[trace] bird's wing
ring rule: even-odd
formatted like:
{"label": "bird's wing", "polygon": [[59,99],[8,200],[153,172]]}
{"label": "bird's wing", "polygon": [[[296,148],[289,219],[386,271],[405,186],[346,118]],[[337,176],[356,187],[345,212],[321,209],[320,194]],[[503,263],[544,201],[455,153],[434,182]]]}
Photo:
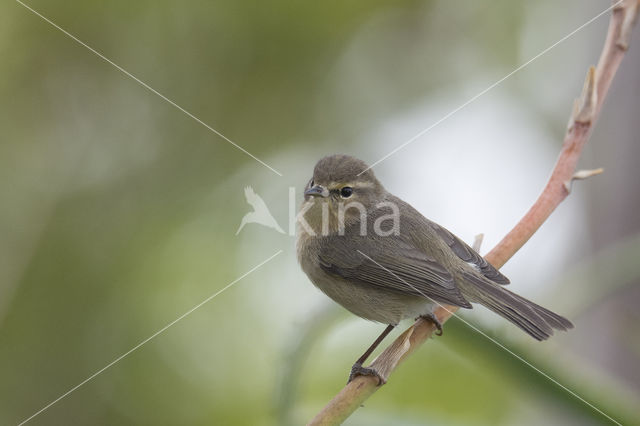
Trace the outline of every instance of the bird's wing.
{"label": "bird's wing", "polygon": [[249,186],[245,188],[245,196],[248,203],[253,207],[255,211],[262,210],[260,211],[265,212],[270,215],[269,211],[263,199]]}
{"label": "bird's wing", "polygon": [[373,286],[394,292],[425,297],[439,302],[462,307],[471,308],[470,304],[462,295],[455,284],[453,276],[441,265],[435,260],[402,240],[388,238],[379,240],[374,244],[365,244],[361,237],[348,238],[338,236],[326,238],[340,238],[342,241],[326,244],[332,249],[325,249],[319,255],[320,266],[326,273],[337,276],[350,281]]}
{"label": "bird's wing", "polygon": [[253,205],[254,202],[257,196],[252,187],[251,186],[247,186],[246,188],[245,186],[245,197],[248,203],[252,205]]}
{"label": "bird's wing", "polygon": [[447,244],[456,255],[462,260],[477,266],[480,273],[495,283],[505,285],[510,283],[509,279],[501,273],[484,259],[484,258],[469,246],[445,228],[433,222],[429,221],[431,226],[436,232]]}

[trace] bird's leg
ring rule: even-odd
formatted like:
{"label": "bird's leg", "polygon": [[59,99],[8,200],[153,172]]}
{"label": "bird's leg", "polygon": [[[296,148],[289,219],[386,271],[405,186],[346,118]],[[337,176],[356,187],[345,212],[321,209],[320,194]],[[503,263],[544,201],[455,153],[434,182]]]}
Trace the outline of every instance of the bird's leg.
{"label": "bird's leg", "polygon": [[443,329],[442,324],[433,313],[429,313],[429,314],[420,315],[420,317],[433,323],[437,330],[435,333],[438,336],[442,336],[443,332]]}
{"label": "bird's leg", "polygon": [[388,325],[384,331],[381,334],[365,352],[354,364],[351,369],[350,375],[347,383],[350,383],[356,376],[363,375],[367,375],[376,376],[378,379],[378,386],[387,382],[374,368],[367,367],[363,367],[363,364],[366,360],[377,347],[392,330],[396,326],[392,325]]}

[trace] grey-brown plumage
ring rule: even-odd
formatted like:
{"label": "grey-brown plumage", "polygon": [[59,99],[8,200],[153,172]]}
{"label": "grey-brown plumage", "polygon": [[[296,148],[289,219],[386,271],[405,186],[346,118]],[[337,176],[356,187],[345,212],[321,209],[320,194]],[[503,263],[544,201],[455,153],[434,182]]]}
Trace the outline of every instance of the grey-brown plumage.
{"label": "grey-brown plumage", "polygon": [[[302,268],[313,283],[331,298],[355,314],[367,319],[393,325],[404,319],[431,314],[438,303],[471,309],[473,303],[479,303],[505,318],[539,341],[552,336],[554,329],[565,330],[574,327],[567,319],[503,288],[510,281],[470,247],[446,229],[427,219],[407,203],[387,192],[364,162],[350,156],[334,155],[321,159],[317,164],[305,192],[305,200],[301,208],[305,222],[299,224],[297,244],[298,258]],[[397,206],[399,219],[395,230],[393,206]],[[366,214],[354,207],[350,203],[361,204]]]}

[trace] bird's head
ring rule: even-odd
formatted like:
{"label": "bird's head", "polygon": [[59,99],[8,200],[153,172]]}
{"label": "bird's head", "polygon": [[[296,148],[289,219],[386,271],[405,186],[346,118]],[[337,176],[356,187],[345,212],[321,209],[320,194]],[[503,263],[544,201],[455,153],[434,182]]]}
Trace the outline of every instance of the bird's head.
{"label": "bird's head", "polygon": [[317,229],[318,221],[323,221],[322,210],[326,210],[325,217],[328,213],[329,227],[335,230],[337,226],[336,219],[344,220],[345,224],[360,219],[363,211],[370,212],[384,196],[385,190],[373,173],[363,161],[347,155],[332,155],[323,158],[315,165],[312,177],[305,188],[304,194],[307,207],[307,220],[311,226]]}

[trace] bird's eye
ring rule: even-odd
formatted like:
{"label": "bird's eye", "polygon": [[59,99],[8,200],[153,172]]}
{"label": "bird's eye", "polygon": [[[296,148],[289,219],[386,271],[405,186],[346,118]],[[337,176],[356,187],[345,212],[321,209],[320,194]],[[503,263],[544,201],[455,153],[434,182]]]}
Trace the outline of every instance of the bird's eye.
{"label": "bird's eye", "polygon": [[309,189],[310,188],[314,186],[314,180],[312,177],[308,185]]}
{"label": "bird's eye", "polygon": [[344,198],[348,198],[352,195],[353,191],[354,190],[350,187],[346,186],[340,189],[340,195]]}

